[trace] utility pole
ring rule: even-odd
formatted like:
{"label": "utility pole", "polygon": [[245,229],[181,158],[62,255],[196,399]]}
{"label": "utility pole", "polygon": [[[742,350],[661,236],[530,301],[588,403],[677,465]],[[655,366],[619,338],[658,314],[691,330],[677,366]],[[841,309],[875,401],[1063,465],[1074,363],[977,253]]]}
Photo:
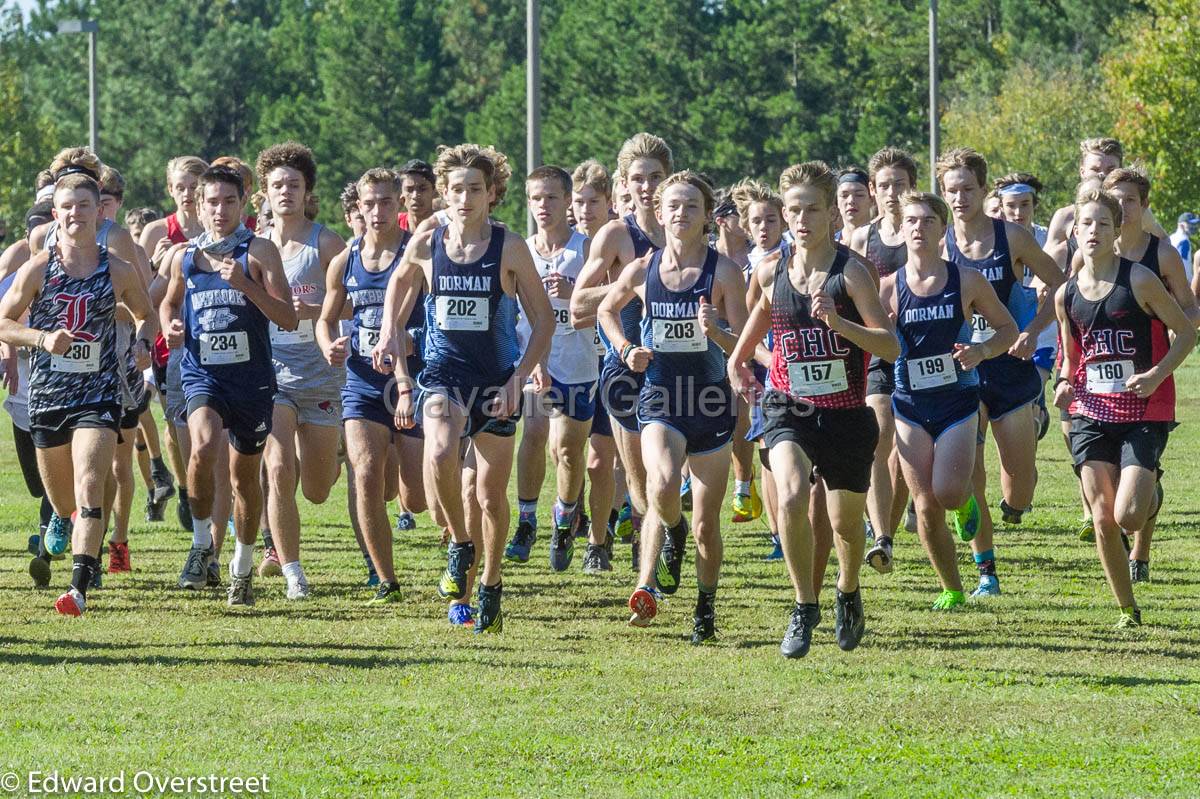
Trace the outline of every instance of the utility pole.
{"label": "utility pole", "polygon": [[[541,84],[540,71],[540,7],[539,0],[527,0],[526,28],[527,38],[526,102],[527,106],[527,174],[541,164],[540,103]],[[537,231],[532,215],[527,212],[527,229],[530,236]]]}

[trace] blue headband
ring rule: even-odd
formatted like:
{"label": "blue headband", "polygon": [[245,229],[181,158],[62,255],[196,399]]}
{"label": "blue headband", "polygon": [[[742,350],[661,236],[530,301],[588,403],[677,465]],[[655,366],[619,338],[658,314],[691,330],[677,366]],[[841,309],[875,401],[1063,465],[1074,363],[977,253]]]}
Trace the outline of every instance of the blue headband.
{"label": "blue headband", "polygon": [[1000,188],[998,194],[1003,195],[1032,194],[1036,195],[1037,191],[1031,185],[1024,183],[1017,183]]}

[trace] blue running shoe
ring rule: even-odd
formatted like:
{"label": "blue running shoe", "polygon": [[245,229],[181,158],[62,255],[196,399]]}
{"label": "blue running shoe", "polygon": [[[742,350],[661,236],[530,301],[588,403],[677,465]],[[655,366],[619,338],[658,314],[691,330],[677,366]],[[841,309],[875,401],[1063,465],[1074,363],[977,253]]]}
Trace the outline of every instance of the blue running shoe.
{"label": "blue running shoe", "polygon": [[398,532],[411,531],[416,529],[417,525],[414,517],[412,513],[406,511],[397,515],[395,528]]}
{"label": "blue running shoe", "polygon": [[784,555],[782,550],[781,541],[779,535],[772,533],[770,537],[773,547],[770,553],[762,559],[767,562],[777,562],[783,560]]}
{"label": "blue running shoe", "polygon": [[969,595],[974,599],[979,599],[1000,596],[1001,594],[1000,585],[998,579],[995,575],[982,575],[977,588]]}
{"label": "blue running shoe", "polygon": [[682,510],[687,511],[692,511],[692,496],[690,476],[682,482],[680,494]]}
{"label": "blue running shoe", "polygon": [[453,626],[460,626],[469,627],[474,625],[474,609],[468,604],[450,604],[448,611],[448,617],[449,623]]}
{"label": "blue running shoe", "polygon": [[57,559],[62,557],[70,543],[73,527],[70,519],[60,517],[56,513],[51,515],[45,537],[45,545],[47,553],[53,558]]}
{"label": "blue running shoe", "polygon": [[536,528],[526,521],[520,521],[513,537],[506,546],[504,555],[507,560],[524,563],[529,560],[531,550],[537,539]]}
{"label": "blue running shoe", "polygon": [[632,517],[632,508],[627,500],[622,505],[618,512],[616,523],[613,530],[614,537],[619,538],[622,544],[629,544],[633,537],[634,531]]}
{"label": "blue running shoe", "polygon": [[35,556],[39,554],[41,539],[40,533],[36,534],[33,534],[28,537],[27,549],[30,554]]}

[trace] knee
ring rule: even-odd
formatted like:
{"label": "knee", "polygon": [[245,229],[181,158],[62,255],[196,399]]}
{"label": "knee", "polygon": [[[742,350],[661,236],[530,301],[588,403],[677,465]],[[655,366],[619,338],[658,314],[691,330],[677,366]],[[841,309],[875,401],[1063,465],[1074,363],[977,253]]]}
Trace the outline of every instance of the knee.
{"label": "knee", "polygon": [[1095,503],[1090,507],[1094,527],[1099,538],[1105,539],[1109,536],[1115,536],[1120,534],[1122,525],[1118,523],[1118,519],[1111,508],[1099,503]]}
{"label": "knee", "polygon": [[476,495],[477,503],[485,516],[491,518],[498,518],[507,514],[509,510],[507,497],[501,493],[495,492],[489,492],[482,495]]}
{"label": "knee", "polygon": [[1149,508],[1132,498],[1124,506],[1116,508],[1115,521],[1120,527],[1131,532],[1140,530],[1146,524],[1149,514]]}
{"label": "knee", "polygon": [[936,487],[934,492],[936,501],[942,511],[958,508],[967,502],[971,495],[971,485],[947,485]]}
{"label": "knee", "polygon": [[330,482],[313,480],[304,482],[302,486],[302,491],[303,495],[307,501],[313,504],[322,504],[328,499],[330,492],[331,486]]}

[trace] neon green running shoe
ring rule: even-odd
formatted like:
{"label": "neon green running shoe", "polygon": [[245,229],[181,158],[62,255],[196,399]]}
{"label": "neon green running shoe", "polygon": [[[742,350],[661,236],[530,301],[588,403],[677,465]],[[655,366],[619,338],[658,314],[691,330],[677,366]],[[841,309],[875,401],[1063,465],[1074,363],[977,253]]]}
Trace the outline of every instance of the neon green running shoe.
{"label": "neon green running shoe", "polygon": [[1122,608],[1120,617],[1115,627],[1118,629],[1131,629],[1141,626],[1141,618],[1140,609],[1135,606],[1127,608]]}
{"label": "neon green running shoe", "polygon": [[1080,521],[1077,534],[1079,541],[1091,543],[1095,542],[1095,533],[1092,520],[1089,518]]}
{"label": "neon green running shoe", "polygon": [[956,534],[963,542],[969,542],[975,537],[979,529],[981,516],[978,504],[973,494],[966,503],[953,511],[953,523]]}
{"label": "neon green running shoe", "polygon": [[950,610],[958,606],[964,605],[966,601],[963,591],[947,590],[943,590],[931,608],[937,610]]}

